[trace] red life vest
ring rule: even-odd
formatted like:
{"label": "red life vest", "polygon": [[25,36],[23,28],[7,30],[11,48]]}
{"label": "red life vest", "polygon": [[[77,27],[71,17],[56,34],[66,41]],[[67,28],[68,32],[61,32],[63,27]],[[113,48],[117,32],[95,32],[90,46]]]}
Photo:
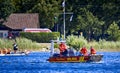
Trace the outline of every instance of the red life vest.
{"label": "red life vest", "polygon": [[84,46],[80,51],[82,55],[83,53],[84,56],[89,54],[88,53],[88,52],[86,48]]}
{"label": "red life vest", "polygon": [[63,43],[62,43],[59,45],[60,53],[64,52],[67,48],[65,44]]}
{"label": "red life vest", "polygon": [[96,54],[96,50],[93,48],[91,48],[90,51],[91,54]]}

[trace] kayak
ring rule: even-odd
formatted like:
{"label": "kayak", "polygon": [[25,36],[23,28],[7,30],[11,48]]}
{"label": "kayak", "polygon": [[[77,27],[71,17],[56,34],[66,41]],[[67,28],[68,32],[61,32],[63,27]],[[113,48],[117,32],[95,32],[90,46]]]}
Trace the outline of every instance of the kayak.
{"label": "kayak", "polygon": [[103,55],[91,55],[89,56],[70,56],[56,57],[51,57],[48,59],[47,60],[47,61],[52,62],[98,62],[102,60]]}

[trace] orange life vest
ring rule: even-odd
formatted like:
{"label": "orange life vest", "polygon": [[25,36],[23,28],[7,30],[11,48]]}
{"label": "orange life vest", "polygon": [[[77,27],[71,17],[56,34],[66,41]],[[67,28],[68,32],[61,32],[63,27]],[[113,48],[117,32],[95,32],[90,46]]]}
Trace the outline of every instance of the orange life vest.
{"label": "orange life vest", "polygon": [[92,54],[96,54],[96,50],[93,48],[91,48],[90,53]]}
{"label": "orange life vest", "polygon": [[63,43],[62,43],[59,45],[60,53],[64,52],[67,48],[65,44]]}
{"label": "orange life vest", "polygon": [[84,47],[80,50],[81,54],[86,55],[88,55],[88,52],[86,48]]}

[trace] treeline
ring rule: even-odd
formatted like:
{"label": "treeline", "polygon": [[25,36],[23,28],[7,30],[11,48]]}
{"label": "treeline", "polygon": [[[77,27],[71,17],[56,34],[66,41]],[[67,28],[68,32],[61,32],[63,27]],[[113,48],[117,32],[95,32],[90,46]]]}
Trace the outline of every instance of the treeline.
{"label": "treeline", "polygon": [[[115,41],[120,40],[120,0],[65,0],[65,5],[66,17],[65,22],[66,20],[66,34],[69,35],[73,34],[80,35],[81,31],[83,34],[83,36],[89,40],[95,40],[104,39],[112,41]],[[12,13],[39,13],[39,17],[40,27],[43,28],[49,28],[54,31],[59,31],[62,35],[63,33],[63,5],[62,7],[63,0],[0,0],[0,19],[4,19],[4,20]],[[0,20],[1,24],[3,23]],[[70,14],[68,13],[69,11],[70,13]],[[74,14],[71,14],[72,13]]]}

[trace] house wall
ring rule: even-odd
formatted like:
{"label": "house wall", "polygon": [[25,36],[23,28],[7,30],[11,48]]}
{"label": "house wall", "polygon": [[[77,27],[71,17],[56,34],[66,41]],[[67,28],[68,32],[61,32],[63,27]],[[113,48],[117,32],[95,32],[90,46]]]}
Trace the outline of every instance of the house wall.
{"label": "house wall", "polygon": [[8,36],[8,30],[0,30],[0,38],[7,38]]}
{"label": "house wall", "polygon": [[50,29],[46,28],[26,28],[22,31],[27,32],[52,32]]}

